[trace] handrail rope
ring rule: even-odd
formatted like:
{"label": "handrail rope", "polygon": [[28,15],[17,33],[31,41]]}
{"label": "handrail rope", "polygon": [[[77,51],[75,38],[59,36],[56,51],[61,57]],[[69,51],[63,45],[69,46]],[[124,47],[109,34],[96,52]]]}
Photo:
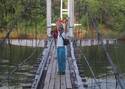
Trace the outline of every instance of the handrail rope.
{"label": "handrail rope", "polygon": [[[115,58],[118,59],[116,46],[118,45],[115,44],[114,46]],[[116,84],[115,89],[117,89],[118,85],[118,81],[115,75],[116,82],[115,86]],[[116,60],[118,64],[120,63],[118,62],[120,61]],[[119,71],[121,71],[120,69]]]}
{"label": "handrail rope", "polygon": [[[96,29],[97,37],[98,37],[98,41],[100,38],[98,36],[101,34]],[[107,51],[105,50],[105,51]],[[104,48],[105,49],[105,48]]]}
{"label": "handrail rope", "polygon": [[[18,65],[20,66],[24,65],[34,54],[37,50],[38,49],[34,49],[34,50],[31,54],[31,55],[24,59],[24,61]],[[39,40],[39,42],[38,45],[40,42]]]}
{"label": "handrail rope", "polygon": [[[7,33],[5,37],[0,43],[0,45],[3,45],[6,39],[10,37],[9,36],[13,30],[12,27]],[[26,62],[27,60],[28,62],[28,58],[29,59],[34,55],[35,51],[36,50],[34,50],[29,57],[27,57],[25,61],[23,63],[19,64],[19,66],[24,65],[22,64]],[[17,17],[8,24],[10,25],[14,23],[16,23],[17,19],[20,18],[21,15],[20,15]],[[17,67],[17,68],[14,69],[10,74],[11,74],[17,70],[18,69],[18,65]],[[26,13],[24,12],[26,7],[25,6],[24,11],[23,10],[21,14],[22,14]]]}
{"label": "handrail rope", "polygon": [[[16,66],[20,66],[20,67],[25,64],[26,64],[26,63],[28,60],[29,59],[32,57],[37,50],[38,49],[34,49],[34,51],[29,55],[31,56],[26,57],[23,62],[22,62],[18,65]],[[40,44],[40,40],[39,39],[38,46]],[[21,44],[20,41],[19,44]]]}
{"label": "handrail rope", "polygon": [[[98,28],[97,27],[97,22],[93,22],[96,21],[96,18],[93,18],[92,15],[89,14],[89,11],[86,12],[88,13],[90,17],[94,28],[95,28],[97,36],[98,42],[98,44],[100,40],[101,42],[102,47],[104,50],[108,60],[112,67],[113,71],[117,69],[113,67],[116,65],[114,65],[110,56],[108,52],[107,54],[107,50],[104,44],[103,45],[103,40],[100,33],[99,32]],[[116,74],[118,73],[113,73]],[[116,76],[116,75],[115,74],[115,76]],[[122,84],[121,83],[121,85],[122,85]]]}
{"label": "handrail rope", "polygon": [[101,89],[101,88],[96,79],[96,77],[92,68],[90,65],[90,64],[87,58],[83,52],[83,56],[85,60],[85,61],[87,64],[90,70],[90,72],[91,72],[94,79],[94,80],[99,88],[100,89]]}
{"label": "handrail rope", "polygon": [[[34,50],[31,54],[31,55],[24,59],[24,63],[23,61],[19,66],[21,66],[25,63],[27,63],[25,62],[29,60],[27,59],[29,59],[33,56],[36,51],[35,48]],[[35,46],[37,47],[40,43],[40,39],[38,43],[38,44],[37,43],[37,40],[36,43],[37,45]],[[32,45],[33,47],[33,43],[32,41]],[[20,41],[19,44],[21,45]]]}
{"label": "handrail rope", "polygon": [[121,88],[124,89],[125,89],[125,83],[120,79],[121,75],[120,77],[119,74],[118,69],[117,69],[115,64],[114,64],[110,55],[103,42],[103,39],[101,35],[98,30],[97,26],[97,22],[96,18],[93,18],[91,17],[92,22],[97,34],[98,41],[100,41],[103,49],[110,64],[111,65],[115,76],[118,80],[118,82]]}
{"label": "handrail rope", "polygon": [[[40,64],[39,67],[36,73],[39,74],[40,76],[42,76],[43,70],[46,65],[46,63],[48,63],[48,59],[50,54],[50,51],[52,47],[52,42],[54,41],[52,39],[49,47],[48,47],[48,51],[47,52],[48,54],[45,57],[43,57],[43,59]],[[36,89],[38,87],[38,84],[40,80],[40,78],[38,79],[38,75],[35,76],[35,79],[33,83],[31,89]],[[43,64],[41,65],[41,64]],[[41,72],[39,73],[39,72]],[[40,73],[41,73],[41,74]]]}
{"label": "handrail rope", "polygon": [[[30,57],[29,55],[26,59],[25,58],[23,62],[16,66],[16,68],[11,71],[8,76],[9,79],[9,75],[10,76],[20,68],[21,68],[24,63],[27,63],[25,62],[29,60],[27,59],[29,59],[36,53],[36,49],[33,49],[35,50],[31,53]],[[26,28],[25,31],[26,33]],[[26,51],[25,49],[25,51],[24,54]],[[9,40],[9,39],[8,38],[8,40]],[[27,44],[27,41],[26,42]],[[20,47],[21,47],[21,46],[20,45]],[[27,47],[27,46],[26,45],[26,47]],[[23,56],[24,56],[24,55],[23,54]]]}
{"label": "handrail rope", "polygon": [[[96,78],[92,69],[90,65],[89,64],[89,63],[86,58],[84,54],[84,58],[89,67],[89,68],[91,72],[94,77],[94,79],[96,83],[99,87],[101,89],[101,88],[98,84],[96,80]],[[86,12],[88,13],[88,11]],[[99,35],[98,33],[97,35]],[[88,14],[88,15],[89,15],[90,14]]]}
{"label": "handrail rope", "polygon": [[[37,49],[33,49],[35,50],[31,53],[31,55],[24,59],[25,60],[16,66],[15,67],[9,74],[7,78],[13,74],[13,73],[17,71],[17,69],[21,68],[22,66],[23,65],[27,63],[27,60],[28,62],[30,58],[36,53]],[[3,83],[7,80],[5,80],[0,83]],[[39,41],[39,43],[40,43],[40,42]]]}
{"label": "handrail rope", "polygon": [[[32,84],[31,89],[37,89],[40,79],[39,77],[38,79],[38,73],[41,78],[43,71],[43,70],[46,65],[48,58],[49,60],[50,51],[52,48],[53,39],[52,39],[49,45],[48,49],[47,54],[41,62],[37,70],[35,78]],[[44,65],[43,63],[44,61]],[[41,66],[41,64],[42,64],[42,65]],[[39,74],[39,72],[40,72],[40,73]]]}
{"label": "handrail rope", "polygon": [[83,87],[83,83],[81,78],[79,74],[78,67],[76,61],[76,59],[74,53],[74,49],[73,44],[74,43],[70,42],[71,55],[72,61],[72,68],[74,72],[75,76],[73,76],[77,79],[77,83],[78,89],[85,89]]}
{"label": "handrail rope", "polygon": [[[96,77],[93,70],[88,61],[85,55],[83,54],[85,60],[90,70],[90,72],[91,72],[93,77],[96,84],[99,88],[100,89],[101,89],[101,88],[96,79]],[[86,12],[87,19],[86,17],[87,21],[87,26],[88,24],[89,25],[88,20],[88,15],[87,17],[88,13]],[[87,11],[87,7],[86,6],[86,11]],[[86,31],[88,30],[87,28]],[[87,32],[86,35],[87,37]],[[85,2],[84,1],[84,3],[85,3]],[[88,26],[88,27],[89,27],[89,26]]]}

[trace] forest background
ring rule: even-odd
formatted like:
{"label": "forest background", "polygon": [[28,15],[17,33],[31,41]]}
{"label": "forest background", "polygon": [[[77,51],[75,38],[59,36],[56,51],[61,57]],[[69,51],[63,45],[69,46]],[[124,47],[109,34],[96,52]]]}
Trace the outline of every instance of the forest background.
{"label": "forest background", "polygon": [[[46,0],[0,0],[0,37],[1,39],[6,37],[7,34],[9,38],[17,39],[18,38],[36,38],[43,39],[47,38],[46,31]],[[99,30],[103,35],[104,37],[117,38],[125,37],[125,0],[74,0],[75,2],[75,23],[79,23],[82,24],[81,26],[77,27],[75,27],[74,33],[76,34],[77,38],[94,37],[95,37],[95,31],[92,26],[92,18],[96,18],[98,25]],[[56,20],[60,15],[60,0],[52,0],[52,22],[54,23]],[[64,0],[64,8],[66,8],[66,4],[67,0]],[[52,28],[55,29],[55,27]]]}

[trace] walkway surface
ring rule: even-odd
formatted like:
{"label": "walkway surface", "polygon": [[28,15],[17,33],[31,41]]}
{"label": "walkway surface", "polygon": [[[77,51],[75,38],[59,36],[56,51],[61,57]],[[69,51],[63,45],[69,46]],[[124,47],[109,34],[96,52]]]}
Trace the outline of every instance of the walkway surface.
{"label": "walkway surface", "polygon": [[83,84],[80,76],[79,73],[78,69],[74,55],[74,52],[73,45],[71,42],[69,46],[67,46],[67,51],[66,66],[65,75],[59,75],[58,72],[57,60],[56,53],[56,49],[54,45],[54,42],[52,42],[51,41],[50,46],[47,46],[49,47],[44,50],[46,51],[43,51],[42,58],[39,59],[41,59],[41,63],[40,63],[36,73],[34,81],[32,85],[32,88],[30,89],[83,89]]}
{"label": "walkway surface", "polygon": [[72,85],[70,77],[70,72],[68,62],[66,64],[66,68],[65,75],[59,75],[58,73],[57,60],[56,61],[55,57],[52,57],[50,62],[48,68],[46,75],[46,77],[44,83],[44,88],[42,89],[72,89]]}
{"label": "walkway surface", "polygon": [[67,58],[66,65],[65,75],[59,75],[58,73],[58,69],[56,53],[55,47],[53,47],[50,53],[50,57],[49,55],[50,60],[48,64],[48,67],[45,78],[43,85],[44,85],[43,89],[72,89],[72,85],[70,77],[70,73],[68,60]]}

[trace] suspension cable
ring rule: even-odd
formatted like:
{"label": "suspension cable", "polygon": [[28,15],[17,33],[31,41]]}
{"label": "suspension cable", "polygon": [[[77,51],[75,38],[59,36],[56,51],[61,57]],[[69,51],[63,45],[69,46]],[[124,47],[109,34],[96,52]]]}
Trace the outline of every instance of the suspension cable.
{"label": "suspension cable", "polygon": [[[17,65],[9,74],[7,78],[12,75],[12,74],[18,70],[18,68],[21,68],[25,63],[26,65],[27,60],[28,62],[30,58],[31,61],[31,57],[36,53],[37,49],[33,49],[35,50],[30,54],[32,55],[29,55],[26,59],[25,57],[24,61]],[[6,82],[4,81],[0,82],[2,83]],[[39,41],[39,43],[40,43],[40,42]]]}
{"label": "suspension cable", "polygon": [[[96,20],[97,22],[96,18],[93,18],[91,14],[90,16],[92,23],[92,24],[96,31],[98,42],[98,43],[101,42],[102,47],[105,53],[110,64],[111,65],[115,76],[118,80],[119,84],[122,89],[125,89],[125,83],[124,85],[123,80],[121,80],[118,72],[116,67],[113,62],[112,59],[109,54],[104,44],[103,45],[103,40],[100,33],[99,32],[98,27],[97,29],[97,24]],[[89,11],[86,12],[89,13]]]}
{"label": "suspension cable", "polygon": [[87,64],[90,70],[90,72],[91,72],[95,82],[99,88],[100,89],[101,89],[101,88],[96,79],[96,77],[93,70],[88,61],[88,60],[84,54],[83,52],[83,56],[85,60],[85,61]]}
{"label": "suspension cable", "polygon": [[[87,59],[85,55],[83,54],[86,64],[87,62],[87,66],[88,66],[91,73],[97,86],[100,88],[98,89],[101,89],[101,87],[98,82],[97,83],[96,77],[94,72]],[[85,32],[86,36],[85,34],[86,38],[88,34],[87,33],[88,33],[87,30],[89,30],[88,17],[88,15],[87,17],[88,13],[85,13],[85,16],[87,16],[86,20],[87,20],[86,26],[87,25],[88,25],[86,29],[86,33]],[[79,11],[79,16],[81,15],[81,14]],[[78,37],[80,37],[79,34],[78,32]],[[80,7],[79,6],[79,10],[80,11]],[[80,2],[80,1],[79,0],[79,2]],[[82,3],[83,3],[83,2],[82,1]],[[87,7],[86,8],[87,10]]]}
{"label": "suspension cable", "polygon": [[116,69],[116,64],[115,66],[110,55],[105,46],[103,42],[103,39],[101,35],[98,30],[97,26],[97,22],[96,18],[93,18],[91,17],[92,22],[97,34],[98,41],[101,42],[102,47],[110,64],[112,67],[112,69],[116,78],[117,78],[119,84],[122,89],[125,89],[125,85],[124,81],[120,78],[122,76],[119,76],[119,73],[117,67]]}
{"label": "suspension cable", "polygon": [[[25,9],[27,8],[29,8],[27,7],[31,8],[31,5],[30,7],[28,6],[31,4],[29,3],[27,4],[26,5],[21,12],[21,14],[20,15],[16,17],[12,20],[9,22],[8,26],[10,26],[10,28],[8,32],[6,34],[4,38],[5,39],[2,39],[1,43],[0,41],[0,46],[4,44],[7,38],[10,42],[10,40],[9,37],[11,33],[13,30],[13,25],[15,25],[16,24],[18,19],[24,14],[25,14]],[[24,59],[24,61],[17,65],[9,74],[7,78],[11,75],[16,71],[18,71],[16,70],[22,66],[22,65],[26,64],[27,60],[28,62],[30,58],[31,60],[31,57],[35,54],[37,50],[35,48],[34,50],[28,57]],[[35,38],[38,38],[36,36],[38,35],[36,34],[35,35]],[[35,28],[35,33],[36,33],[37,33],[36,30]],[[39,40],[38,44],[38,46],[40,42]],[[2,84],[4,81],[1,81]],[[33,44],[32,45],[33,47]],[[11,45],[10,46],[11,48]],[[36,46],[37,46],[37,45],[36,44]],[[11,54],[10,53],[10,55],[11,55]],[[8,86],[8,88],[9,88],[9,87]]]}

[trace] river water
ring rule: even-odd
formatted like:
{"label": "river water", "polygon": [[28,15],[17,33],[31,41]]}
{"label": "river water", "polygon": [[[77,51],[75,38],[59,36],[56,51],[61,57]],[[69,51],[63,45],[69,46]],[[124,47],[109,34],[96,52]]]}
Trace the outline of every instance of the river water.
{"label": "river water", "polygon": [[[27,85],[24,83],[28,82],[27,80],[33,76],[32,69],[33,71],[33,65],[36,61],[36,59],[40,54],[42,50],[45,45],[45,41],[43,40],[27,40],[23,39],[25,40],[11,40],[8,42],[6,42],[12,45],[7,45],[0,47],[0,89],[22,89],[22,85],[23,86]],[[116,87],[116,80],[114,77],[112,72],[113,72],[111,67],[106,59],[105,54],[104,56],[103,51],[97,46],[96,48],[97,42],[98,44],[97,40],[96,40],[86,39],[88,40],[77,41],[77,45],[83,47],[81,48],[88,58],[95,73],[97,78],[97,81],[100,82],[101,88],[102,89],[115,89]],[[122,75],[124,75],[125,73],[125,54],[124,56],[125,50],[125,43],[119,42],[117,42],[113,39],[111,39],[108,43],[114,45],[110,45],[107,47],[109,47],[108,51],[110,52],[112,59],[113,57],[113,62],[116,64]],[[85,82],[89,85],[91,85],[86,89],[99,89],[98,86],[96,86],[95,82],[85,62],[81,56],[81,62],[84,68],[84,75],[86,76],[87,82]],[[30,59],[19,68],[18,67],[17,71],[10,75],[10,74],[13,70],[15,68],[23,61],[27,58],[29,57],[30,55],[31,57]],[[104,43],[107,44],[107,42],[108,41],[104,40]],[[33,51],[34,53],[34,55],[32,57],[31,55]],[[120,89],[119,85],[118,87],[117,85],[117,89]],[[82,57],[82,52],[81,55]],[[115,46],[114,44],[115,42]]]}
{"label": "river water", "polygon": [[[104,50],[103,50],[101,45],[92,45],[90,46],[80,47],[81,50],[80,55],[80,63],[83,67],[80,72],[84,72],[83,74],[87,80],[86,85],[87,83],[89,87],[86,89],[100,89],[98,86],[102,87],[101,88],[102,89],[121,89],[121,87],[120,87],[117,79],[115,78],[114,73],[112,69],[112,67],[109,62],[104,52]],[[125,86],[125,53],[124,55],[125,51],[125,43],[123,42],[119,42],[119,41],[117,42],[112,43],[114,44],[110,44],[106,45],[107,50],[112,59],[113,62],[117,68],[118,71],[120,75],[119,75],[122,82],[124,82],[123,86],[124,84]],[[93,77],[92,72],[90,72],[90,70],[86,63],[86,62],[83,57],[83,52],[86,57],[90,65],[90,67],[91,67],[96,78],[96,81]]]}
{"label": "river water", "polygon": [[[33,43],[29,45],[29,42],[28,45],[30,46],[26,46],[23,44],[28,44],[24,42],[26,42],[26,40],[22,41],[18,41],[20,43],[18,44],[17,44],[17,40],[13,40],[13,45],[8,45],[0,46],[0,89],[22,89],[22,86],[27,86],[28,84],[31,85],[31,82],[27,80],[32,80],[33,75],[34,77],[33,70],[34,70],[33,66],[36,62],[37,59],[36,59],[40,54],[42,52],[43,48],[38,46],[38,47],[33,44]],[[35,40],[34,42],[36,42]]]}

